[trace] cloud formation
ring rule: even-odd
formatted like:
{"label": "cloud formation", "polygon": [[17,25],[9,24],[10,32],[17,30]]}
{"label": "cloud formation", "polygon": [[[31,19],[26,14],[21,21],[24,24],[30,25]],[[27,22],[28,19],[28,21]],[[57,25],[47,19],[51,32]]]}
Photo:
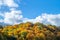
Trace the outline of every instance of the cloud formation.
{"label": "cloud formation", "polygon": [[20,10],[15,9],[19,6],[18,4],[13,1],[15,0],[0,0],[0,7],[3,5],[5,5],[9,7],[10,7],[10,12],[8,12],[0,13],[0,17],[1,16],[5,19],[0,19],[1,24],[3,21],[3,23],[12,25],[21,23],[22,22],[30,22],[34,23],[39,22],[46,24],[50,24],[58,26],[60,26],[60,14],[54,14],[56,15],[52,14],[42,13],[43,14],[39,16],[34,19],[24,18],[22,14],[22,11]]}
{"label": "cloud formation", "polygon": [[[0,22],[4,22],[3,23],[12,25],[21,23],[23,21],[21,21],[23,17],[21,14],[22,13],[21,10],[19,10],[15,9],[19,7],[20,6],[16,3],[15,2],[14,0],[0,0],[0,9],[1,7],[1,6],[5,5],[5,6],[9,7],[10,12],[6,11],[8,12],[0,13],[0,17],[1,16],[5,19],[0,19]],[[17,0],[17,1],[18,1],[19,0]]]}
{"label": "cloud formation", "polygon": [[54,14],[56,15],[52,14],[43,13],[43,14],[39,16],[34,19],[30,19],[26,18],[24,21],[24,22],[28,22],[27,21],[35,23],[38,22],[46,24],[52,24],[53,25],[60,26],[60,14]]}
{"label": "cloud formation", "polygon": [[20,23],[23,17],[21,14],[21,10],[19,10],[11,9],[11,12],[7,12],[3,14],[5,14],[4,17],[4,23],[8,24],[12,24],[10,25],[14,24],[18,23],[16,24]]}
{"label": "cloud formation", "polygon": [[15,3],[14,0],[0,0],[0,6],[4,5],[10,7],[18,7],[18,4]]}
{"label": "cloud formation", "polygon": [[18,24],[22,22],[23,16],[21,13],[22,13],[21,10],[17,10],[13,8],[9,10],[11,11],[9,12],[5,12],[3,15],[1,12],[0,16],[1,16],[5,19],[0,19],[0,22],[4,22],[6,24],[15,25],[13,24]]}

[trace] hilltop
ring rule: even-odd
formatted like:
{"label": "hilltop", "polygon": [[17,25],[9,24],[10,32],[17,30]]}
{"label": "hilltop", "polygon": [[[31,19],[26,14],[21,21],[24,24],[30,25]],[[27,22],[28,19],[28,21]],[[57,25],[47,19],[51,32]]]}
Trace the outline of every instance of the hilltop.
{"label": "hilltop", "polygon": [[40,22],[34,23],[34,24],[30,22],[25,22],[27,23],[22,23],[14,25],[10,25],[2,27],[1,25],[0,28],[0,40],[60,40],[60,27],[58,27],[54,25],[45,25],[42,23],[38,23]]}

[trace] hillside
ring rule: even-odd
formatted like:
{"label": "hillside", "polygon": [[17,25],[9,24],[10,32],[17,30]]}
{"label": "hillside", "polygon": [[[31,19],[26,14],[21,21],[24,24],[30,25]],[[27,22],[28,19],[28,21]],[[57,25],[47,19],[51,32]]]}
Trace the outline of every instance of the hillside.
{"label": "hillside", "polygon": [[30,22],[26,22],[26,23],[17,24],[12,26],[6,26],[2,28],[1,26],[0,29],[0,40],[60,40],[60,27],[59,27],[52,25],[45,25],[41,23],[38,22],[34,24]]}

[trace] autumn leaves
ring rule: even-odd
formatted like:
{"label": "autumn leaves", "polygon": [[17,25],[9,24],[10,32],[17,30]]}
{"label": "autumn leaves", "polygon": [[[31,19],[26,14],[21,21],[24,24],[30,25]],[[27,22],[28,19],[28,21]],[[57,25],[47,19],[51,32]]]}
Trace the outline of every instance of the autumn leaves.
{"label": "autumn leaves", "polygon": [[[33,23],[27,22],[26,23],[22,23],[17,25],[13,25],[13,26],[7,26],[2,29],[0,29],[1,34],[3,34],[9,37],[13,37],[16,38],[16,40],[57,40],[57,38],[60,38],[60,31],[59,30],[58,31],[56,26],[53,26],[53,25],[45,25],[41,23],[35,23],[34,25]],[[51,31],[54,30],[54,31]],[[7,37],[6,37],[7,40]],[[57,30],[57,31],[56,30]],[[56,32],[55,32],[56,31]]]}

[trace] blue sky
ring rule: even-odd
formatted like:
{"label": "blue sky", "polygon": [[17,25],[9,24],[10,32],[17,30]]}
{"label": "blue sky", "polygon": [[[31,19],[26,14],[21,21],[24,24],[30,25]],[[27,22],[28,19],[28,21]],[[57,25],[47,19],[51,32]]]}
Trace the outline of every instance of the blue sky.
{"label": "blue sky", "polygon": [[33,23],[40,22],[46,24],[51,24],[55,25],[60,26],[59,23],[60,25],[60,20],[59,22],[60,18],[60,0],[0,0],[0,23],[4,24],[8,24],[12,25],[21,23],[22,22],[28,22],[26,21],[33,22]]}
{"label": "blue sky", "polygon": [[[36,18],[34,17],[41,15],[41,13],[46,13],[55,14],[60,13],[60,0],[22,0],[21,4],[21,8],[23,12],[24,17],[32,18]],[[32,15],[31,16],[31,14],[32,14]],[[27,15],[28,15],[28,16],[27,17]]]}

